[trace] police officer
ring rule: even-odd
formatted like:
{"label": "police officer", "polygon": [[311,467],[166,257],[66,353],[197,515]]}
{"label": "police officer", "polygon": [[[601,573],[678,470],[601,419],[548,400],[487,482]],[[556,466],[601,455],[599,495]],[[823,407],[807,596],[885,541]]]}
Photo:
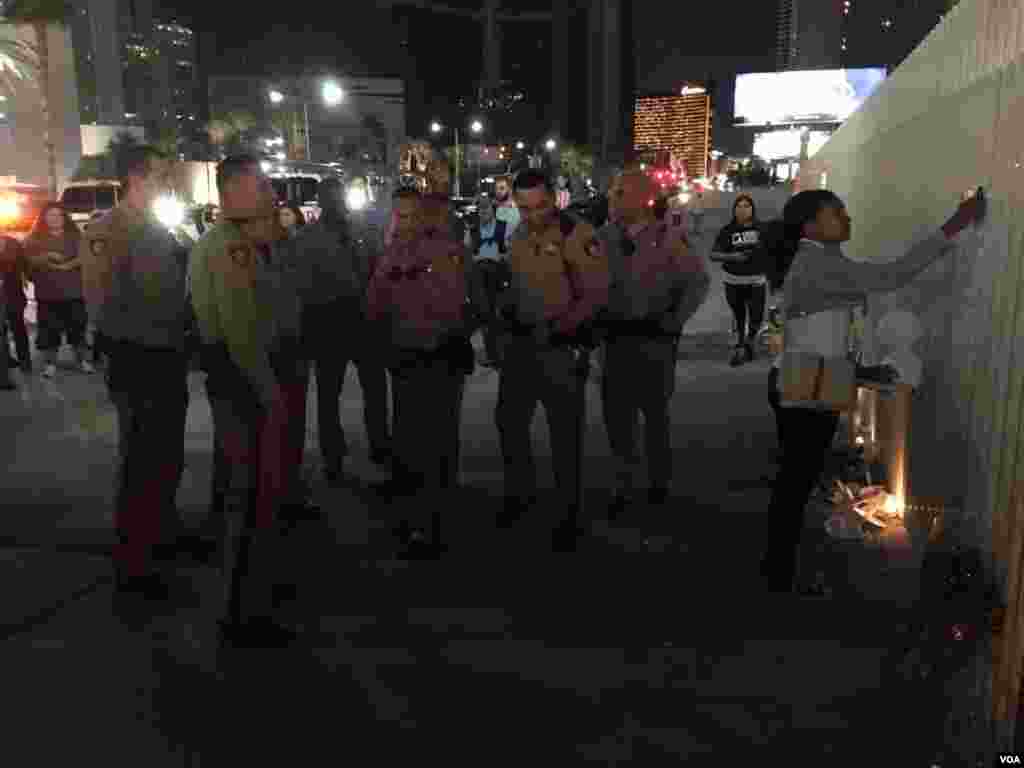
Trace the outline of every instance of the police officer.
{"label": "police officer", "polygon": [[496,417],[505,465],[505,506],[498,523],[507,524],[518,518],[534,501],[536,481],[529,429],[539,400],[544,406],[549,426],[557,487],[566,516],[553,533],[555,549],[572,549],[581,533],[579,519],[582,503],[581,467],[583,446],[585,381],[589,368],[589,354],[594,342],[589,330],[608,299],[608,269],[593,227],[555,208],[554,191],[548,178],[538,170],[522,171],[514,181],[514,192],[523,221],[512,240],[509,259],[510,277],[508,288],[498,300],[503,321],[502,363]]}
{"label": "police officer", "polygon": [[188,400],[185,346],[187,253],[153,214],[153,202],[168,186],[168,165],[163,155],[149,145],[127,149],[119,159],[122,195],[120,206],[88,228],[83,259],[83,284],[89,312],[109,360],[105,379],[119,418],[119,473],[116,498],[115,521],[118,537],[114,555],[118,589],[154,598],[166,597],[166,588],[152,568],[153,549],[160,543],[162,529],[176,520],[175,500],[184,465],[184,432]]}
{"label": "police officer", "polygon": [[[381,465],[390,464],[391,450],[388,426],[387,375],[365,317],[366,293],[372,269],[372,250],[354,238],[347,221],[343,187],[340,180],[329,178],[320,183],[319,198],[322,213],[318,221],[302,229],[294,244],[297,267],[305,272],[302,326],[304,344],[316,367],[318,433],[326,477],[332,485],[341,482],[344,458],[348,455],[348,445],[338,410],[348,363],[355,362],[364,402],[364,421],[372,462]],[[303,416],[301,434],[305,432]]]}
{"label": "police officer", "polygon": [[217,168],[217,183],[222,205],[222,216],[193,249],[191,264],[191,297],[203,346],[202,365],[207,374],[206,387],[214,418],[215,436],[227,476],[225,569],[229,578],[228,615],[222,629],[229,643],[271,645],[289,641],[293,635],[271,619],[271,566],[281,510],[294,496],[303,447],[291,427],[305,409],[308,362],[303,358],[300,337],[300,297],[295,274],[287,268],[294,262],[275,213],[272,186],[261,170],[259,157],[237,154],[224,159]]}
{"label": "police officer", "polygon": [[670,402],[674,391],[678,341],[682,328],[702,302],[710,282],[701,259],[688,248],[683,225],[674,224],[653,180],[644,172],[632,171],[616,176],[609,191],[610,221],[600,231],[611,275],[602,386],[602,403],[607,434],[617,465],[617,486],[609,513],[612,518],[620,514],[631,499],[637,467],[635,438],[638,414],[643,412],[647,461],[650,485],[648,499],[651,504],[663,504],[669,497],[672,474],[672,458],[670,434]]}
{"label": "police officer", "polygon": [[399,529],[405,557],[435,557],[443,551],[440,514],[457,482],[458,432],[464,378],[473,368],[472,348],[468,340],[473,326],[467,308],[466,266],[469,256],[447,232],[447,199],[425,201],[422,194],[409,188],[397,191],[393,203],[396,223],[394,240],[383,254],[369,285],[367,312],[370,320],[385,326],[384,337],[389,339],[389,366],[393,393],[395,476],[390,491],[392,499],[404,497],[405,514]]}

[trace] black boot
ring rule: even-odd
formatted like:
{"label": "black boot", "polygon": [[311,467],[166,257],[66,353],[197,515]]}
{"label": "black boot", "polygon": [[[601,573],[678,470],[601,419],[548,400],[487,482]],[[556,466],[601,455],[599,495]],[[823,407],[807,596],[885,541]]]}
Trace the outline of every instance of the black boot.
{"label": "black boot", "polygon": [[557,526],[552,534],[552,547],[555,552],[567,553],[576,551],[579,542],[585,532],[580,526],[575,510],[571,510],[569,517]]}
{"label": "black boot", "polygon": [[794,584],[796,573],[795,548],[772,547],[763,557],[760,564],[760,575],[763,588],[767,591],[773,593],[792,593],[794,589]]}
{"label": "black boot", "polygon": [[496,523],[498,528],[508,528],[517,523],[535,502],[535,498],[531,496],[522,497],[516,496],[509,496],[504,499],[501,511],[496,515]]}

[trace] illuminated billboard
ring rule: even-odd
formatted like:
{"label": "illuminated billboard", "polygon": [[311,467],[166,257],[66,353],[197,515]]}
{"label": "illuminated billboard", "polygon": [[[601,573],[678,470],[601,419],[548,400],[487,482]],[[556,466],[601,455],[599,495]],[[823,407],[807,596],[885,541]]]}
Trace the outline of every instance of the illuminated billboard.
{"label": "illuminated billboard", "polygon": [[[798,129],[756,133],[754,139],[753,154],[771,162],[780,160],[798,158],[801,153],[801,138],[803,131]],[[830,138],[831,133],[826,131],[808,131],[807,158],[813,157],[817,152]]]}
{"label": "illuminated billboard", "polygon": [[764,126],[768,125],[841,123],[860,107],[885,79],[885,68],[864,68],[862,69],[812,70],[741,74],[737,76],[735,90],[734,124],[740,126]]}

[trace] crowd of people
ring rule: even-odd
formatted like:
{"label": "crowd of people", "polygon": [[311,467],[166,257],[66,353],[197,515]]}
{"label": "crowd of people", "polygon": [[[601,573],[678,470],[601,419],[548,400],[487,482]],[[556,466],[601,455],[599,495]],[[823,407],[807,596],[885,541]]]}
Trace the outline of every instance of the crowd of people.
{"label": "crowd of people", "polygon": [[[539,505],[529,427],[539,402],[545,408],[556,479],[554,549],[572,550],[581,536],[584,393],[593,354],[601,355],[603,416],[616,471],[611,516],[622,514],[634,500],[642,463],[633,438],[643,413],[648,504],[667,505],[672,485],[671,409],[679,336],[706,297],[711,280],[678,212],[641,169],[616,175],[608,194],[609,222],[598,230],[561,209],[557,189],[543,172],[530,169],[498,182],[495,201],[480,200],[478,220],[463,233],[454,228],[447,190],[428,183],[394,192],[391,222],[379,238],[352,227],[339,180],[320,183],[320,219],[307,225],[298,207],[278,207],[258,157],[235,154],[217,165],[221,216],[195,243],[184,244],[154,217],[152,203],[168,185],[169,165],[157,150],[141,145],[121,157],[122,204],[80,235],[58,205],[49,206],[23,247],[10,238],[0,240],[7,314],[24,316],[15,298],[30,273],[40,305],[39,342],[49,376],[62,333],[88,372],[83,333],[90,323],[106,362],[106,382],[120,424],[115,563],[119,593],[159,600],[167,591],[152,561],[165,537],[182,474],[189,360],[199,361],[215,425],[211,508],[226,571],[233,575],[226,635],[263,642],[288,634],[273,621],[272,585],[265,581],[283,522],[323,513],[309,506],[301,480],[308,390],[315,370],[320,450],[327,482],[340,485],[349,448],[338,410],[347,367],[354,363],[360,380],[371,460],[390,471],[390,480],[376,488],[394,520],[401,556],[435,558],[443,552],[442,518],[459,484],[460,418],[467,377],[476,365],[471,336],[485,334],[485,363],[500,371],[495,421],[504,462],[505,496],[495,522],[508,527]],[[833,317],[866,292],[898,287],[948,250],[952,237],[981,213],[966,202],[945,228],[898,262],[875,266],[846,260],[837,247],[851,232],[844,204],[829,192],[805,192],[792,197],[784,209],[784,239],[768,246],[751,197],[737,198],[731,223],[717,237],[712,258],[725,264],[727,298],[738,323],[735,364],[750,361],[769,282],[784,289],[788,347],[827,357],[846,355],[843,325]],[[836,427],[837,413],[779,400],[779,359],[769,397],[776,412],[783,455],[769,519],[793,523],[774,527],[762,568],[768,586],[790,590],[802,512]],[[14,327],[20,364],[29,366],[27,338]]]}

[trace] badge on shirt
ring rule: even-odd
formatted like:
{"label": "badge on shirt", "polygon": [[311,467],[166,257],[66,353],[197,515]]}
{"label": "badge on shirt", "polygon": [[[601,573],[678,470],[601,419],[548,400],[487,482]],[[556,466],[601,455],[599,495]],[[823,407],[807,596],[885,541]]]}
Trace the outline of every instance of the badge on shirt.
{"label": "badge on shirt", "polygon": [[106,242],[105,238],[92,238],[89,242],[90,251],[92,255],[98,257],[104,252],[106,246]]}
{"label": "badge on shirt", "polygon": [[248,245],[242,244],[229,245],[229,254],[233,263],[240,268],[247,269],[251,267],[253,262],[252,252]]}
{"label": "badge on shirt", "polygon": [[542,250],[543,256],[550,259],[557,259],[561,257],[561,251],[558,244],[553,243],[547,243]]}

